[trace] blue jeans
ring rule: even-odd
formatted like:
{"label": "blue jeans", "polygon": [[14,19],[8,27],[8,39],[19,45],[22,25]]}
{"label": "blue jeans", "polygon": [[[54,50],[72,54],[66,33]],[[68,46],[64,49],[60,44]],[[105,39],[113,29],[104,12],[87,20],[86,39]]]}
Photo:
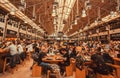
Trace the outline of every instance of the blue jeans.
{"label": "blue jeans", "polygon": [[41,62],[39,66],[43,66],[42,67],[43,74],[47,74],[48,69],[49,70],[53,70],[52,69],[49,64],[50,63]]}

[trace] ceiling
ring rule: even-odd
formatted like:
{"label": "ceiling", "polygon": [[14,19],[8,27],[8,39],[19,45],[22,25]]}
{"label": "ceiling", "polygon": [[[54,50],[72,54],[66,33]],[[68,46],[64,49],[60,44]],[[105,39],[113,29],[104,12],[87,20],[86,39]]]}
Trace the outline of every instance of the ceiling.
{"label": "ceiling", "polygon": [[[108,15],[112,11],[116,11],[117,3],[118,0],[8,0],[18,8],[20,8],[21,4],[21,1],[25,2],[27,4],[23,5],[27,8],[21,11],[31,19],[39,26],[50,35],[56,32],[62,31],[63,32],[67,35],[69,36],[71,34],[77,31],[79,31],[80,27],[82,30],[85,26],[90,24],[94,22],[98,17],[102,18]],[[56,4],[57,6],[57,15],[55,16],[53,16],[53,9],[55,5]],[[76,15],[78,17],[79,15],[79,18],[76,25],[73,25],[72,22],[76,19]],[[87,16],[85,17],[81,17],[83,9],[84,10],[85,10],[87,14]],[[86,1],[90,1],[89,2],[87,5],[91,5],[91,8],[87,9],[86,10]],[[57,18],[57,22],[58,23],[54,24],[56,18]],[[57,3],[55,3],[56,1]],[[72,25],[72,29],[71,27]]]}

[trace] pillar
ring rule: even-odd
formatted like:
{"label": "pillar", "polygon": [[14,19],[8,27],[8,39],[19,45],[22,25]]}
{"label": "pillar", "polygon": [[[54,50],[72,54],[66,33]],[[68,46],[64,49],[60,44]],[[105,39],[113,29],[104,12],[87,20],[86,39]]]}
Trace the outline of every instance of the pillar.
{"label": "pillar", "polygon": [[5,40],[7,32],[7,27],[8,19],[7,21],[9,14],[7,14],[6,16],[5,14],[4,24],[5,24],[3,32],[3,39],[1,40]]}

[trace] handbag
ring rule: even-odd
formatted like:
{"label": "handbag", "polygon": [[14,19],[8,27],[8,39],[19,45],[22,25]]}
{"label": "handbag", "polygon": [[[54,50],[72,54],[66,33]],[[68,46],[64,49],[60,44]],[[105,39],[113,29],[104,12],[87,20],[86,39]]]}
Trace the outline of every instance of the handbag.
{"label": "handbag", "polygon": [[39,59],[39,53],[35,52],[33,52],[31,57],[32,57],[33,60],[36,61]]}

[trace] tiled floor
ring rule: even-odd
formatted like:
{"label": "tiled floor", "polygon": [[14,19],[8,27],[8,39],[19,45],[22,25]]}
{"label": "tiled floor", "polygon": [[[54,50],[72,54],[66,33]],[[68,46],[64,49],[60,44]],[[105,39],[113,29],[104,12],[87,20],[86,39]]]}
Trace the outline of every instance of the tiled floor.
{"label": "tiled floor", "polygon": [[[32,70],[31,72],[30,67],[32,64],[32,60],[30,61],[26,61],[26,62],[25,66],[21,66],[23,65],[19,66],[18,70],[13,73],[15,74],[8,73],[10,72],[5,72],[4,74],[0,73],[0,78],[42,78],[40,77],[32,77],[31,74]],[[74,78],[74,76],[70,76],[72,77],[64,77],[67,78]]]}

